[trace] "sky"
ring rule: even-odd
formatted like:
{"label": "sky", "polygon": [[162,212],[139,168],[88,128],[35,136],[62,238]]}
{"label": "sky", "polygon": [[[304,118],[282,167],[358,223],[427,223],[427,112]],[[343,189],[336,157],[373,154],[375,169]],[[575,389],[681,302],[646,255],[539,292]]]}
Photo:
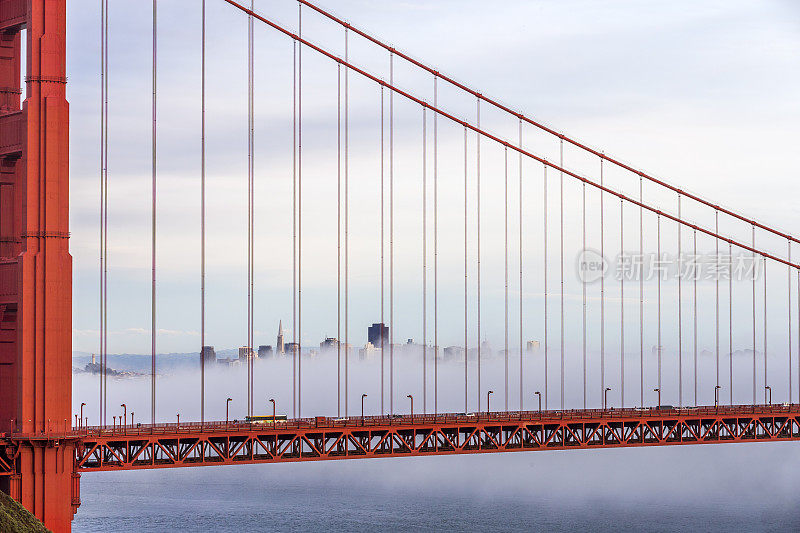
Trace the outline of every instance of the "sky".
{"label": "sky", "polygon": [[[487,10],[481,2],[327,2],[321,6],[471,87],[657,177],[791,233],[800,221],[789,199],[797,196],[800,164],[794,156],[800,113],[796,59],[800,50],[800,8],[791,1],[651,3],[616,1],[506,2]],[[200,180],[200,3],[175,0],[159,3],[158,100],[158,352],[196,352],[200,342]],[[150,163],[151,5],[146,2],[112,3],[110,16],[109,133],[109,353],[149,353],[150,344]],[[247,122],[246,17],[222,1],[209,1],[207,124],[207,343],[225,349],[246,343]],[[255,96],[255,344],[274,344],[279,319],[292,337],[292,42],[275,31],[256,23]],[[68,96],[71,106],[71,249],[74,259],[74,350],[94,353],[99,343],[99,14],[95,2],[71,1],[68,24]],[[303,345],[313,346],[326,336],[336,336],[337,68],[312,50],[303,50]],[[359,346],[366,341],[366,326],[380,320],[380,91],[352,72],[349,76],[350,243],[348,289],[348,339]],[[422,339],[422,110],[398,96],[394,100],[395,257],[394,261],[394,340]],[[439,123],[439,344],[463,344],[463,132],[442,119]],[[503,150],[481,141],[482,337],[501,347],[504,337]],[[543,267],[541,165],[525,162],[523,338],[542,340]],[[569,350],[578,348],[582,287],[573,269],[581,244],[579,185],[566,178],[565,325]],[[469,344],[476,344],[476,140],[468,138]],[[559,335],[559,274],[557,173],[551,172],[549,194],[550,335]],[[432,342],[432,117],[426,115],[427,234],[427,342]],[[310,12],[303,12],[303,35],[337,54],[344,54],[344,33]],[[388,80],[388,55],[351,36],[348,51],[354,64]],[[393,79],[398,86],[432,103],[433,81],[396,60]],[[786,282],[776,284],[768,338],[785,345]],[[297,6],[293,2],[259,0],[255,10],[295,30]],[[454,115],[475,120],[476,102],[442,86],[438,103]],[[517,170],[513,162],[509,177],[512,275],[518,259]],[[482,126],[516,143],[517,124],[483,106]],[[553,161],[558,159],[558,144],[525,129],[526,148]],[[597,179],[599,164],[566,148],[564,166]],[[588,248],[599,249],[597,192],[589,190]],[[618,202],[606,199],[608,247],[619,248]],[[510,338],[517,339],[519,284],[510,282]],[[607,169],[606,177],[616,189],[633,194],[638,183]],[[615,313],[638,307],[630,292],[626,298],[608,293]],[[721,230],[737,239],[749,239],[749,228],[725,220]],[[590,325],[597,322],[599,292],[596,284],[588,287]],[[647,188],[648,200],[674,211],[675,198]],[[654,345],[654,304],[648,300],[645,345]],[[684,216],[709,226],[714,218],[687,203]],[[713,283],[700,286],[701,312],[713,301]],[[785,254],[786,243],[759,235],[759,244]],[[701,326],[700,349],[713,348],[713,331]],[[734,348],[746,347],[751,333],[737,327]],[[665,247],[676,248],[675,226],[665,225]],[[389,322],[389,274],[387,265],[384,319]],[[388,152],[388,93],[385,99],[385,148]],[[673,338],[677,320],[669,316],[666,337]],[[625,228],[638,222],[635,211],[628,210]],[[653,242],[654,220],[647,219],[648,244]],[[598,328],[593,326],[588,342],[598,342]],[[712,241],[699,239],[700,248],[709,252]],[[676,306],[672,289],[664,305]],[[607,336],[619,343],[616,327]],[[383,179],[389,178],[388,154]]]}

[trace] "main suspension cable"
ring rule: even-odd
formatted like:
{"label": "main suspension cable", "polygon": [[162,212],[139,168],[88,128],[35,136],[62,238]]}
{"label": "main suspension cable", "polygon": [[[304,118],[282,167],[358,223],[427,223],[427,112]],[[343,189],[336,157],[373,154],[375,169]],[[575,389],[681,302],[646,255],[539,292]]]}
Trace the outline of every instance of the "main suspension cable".
{"label": "main suspension cable", "polygon": [[[760,229],[767,231],[775,235],[796,242],[800,241],[796,238],[737,214],[649,175],[605,154],[550,128],[543,124],[518,112],[463,84],[435,69],[413,58],[390,45],[355,27],[312,3],[307,0],[298,0],[303,4],[332,21],[354,32],[368,41],[396,55],[406,61],[430,74],[435,75],[458,89],[478,98],[502,111],[523,121],[578,148],[607,161],[614,165],[671,191],[682,195],[705,206],[712,208],[743,222],[756,225]],[[245,8],[233,0],[224,0],[238,9],[246,12]]]}

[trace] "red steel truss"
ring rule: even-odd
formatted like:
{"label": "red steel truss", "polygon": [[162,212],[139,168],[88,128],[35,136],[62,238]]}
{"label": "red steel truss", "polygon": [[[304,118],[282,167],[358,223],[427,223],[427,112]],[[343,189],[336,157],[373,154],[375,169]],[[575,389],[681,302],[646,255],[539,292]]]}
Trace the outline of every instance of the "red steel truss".
{"label": "red steel truss", "polygon": [[580,410],[564,411],[455,414],[376,417],[339,419],[320,417],[267,424],[227,423],[222,422],[149,425],[120,428],[93,428],[57,434],[17,434],[0,442],[0,474],[14,474],[15,454],[20,445],[47,447],[75,445],[75,472],[102,471],[302,461],[479,453],[745,442],[769,442],[800,439],[800,404],[668,409]]}

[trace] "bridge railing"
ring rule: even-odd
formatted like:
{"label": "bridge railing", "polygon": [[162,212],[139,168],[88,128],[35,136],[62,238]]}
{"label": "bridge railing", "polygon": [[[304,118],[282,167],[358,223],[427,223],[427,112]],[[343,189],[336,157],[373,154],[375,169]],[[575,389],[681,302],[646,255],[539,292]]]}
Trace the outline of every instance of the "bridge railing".
{"label": "bridge railing", "polygon": [[[83,437],[95,437],[169,435],[208,433],[232,433],[310,429],[329,429],[363,427],[373,428],[398,426],[423,428],[438,425],[456,424],[460,425],[530,421],[544,421],[579,420],[594,421],[612,419],[645,419],[655,417],[662,419],[666,416],[685,417],[710,416],[746,416],[750,414],[767,415],[771,414],[778,415],[800,414],[800,404],[767,404],[756,405],[677,407],[670,406],[616,409],[584,409],[567,410],[458,413],[371,416],[298,418],[272,423],[254,423],[235,420],[230,421],[165,423],[152,425],[138,423],[134,425],[72,428],[72,434]],[[15,434],[14,438],[22,438],[22,434]]]}

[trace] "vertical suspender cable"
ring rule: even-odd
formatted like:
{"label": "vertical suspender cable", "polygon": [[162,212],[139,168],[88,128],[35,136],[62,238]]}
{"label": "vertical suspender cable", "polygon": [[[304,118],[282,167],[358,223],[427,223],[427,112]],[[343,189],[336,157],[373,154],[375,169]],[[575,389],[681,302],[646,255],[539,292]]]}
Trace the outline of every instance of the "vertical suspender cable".
{"label": "vertical suspender cable", "polygon": [[[587,409],[587,298],[586,281],[585,277],[587,273],[584,269],[584,265],[582,262],[579,266],[582,279],[582,362],[583,384],[583,409]],[[582,253],[586,254],[586,185],[584,181],[582,184]]]}
{"label": "vertical suspender cable", "polygon": [[[389,392],[389,404],[390,414],[394,414],[393,403],[394,396],[393,392],[394,380],[394,345],[393,341],[394,333],[394,270],[393,266],[394,252],[394,236],[393,232],[394,226],[394,182],[393,178],[394,166],[394,130],[393,126],[394,122],[394,91],[390,91],[389,98],[389,114],[390,118],[389,149],[389,187],[390,191],[389,198],[389,245],[390,267],[389,265],[390,289],[389,319],[390,325],[390,363],[389,373],[390,377]],[[390,84],[393,84],[393,72],[394,54],[390,53]]]}
{"label": "vertical suspender cable", "polygon": [[427,414],[427,323],[428,319],[427,314],[427,113],[427,109],[423,106],[422,111],[422,224],[422,279],[423,283],[422,300],[422,307],[423,323],[422,332],[423,358],[422,379],[423,401],[423,413]]}
{"label": "vertical suspender cable", "polygon": [[767,342],[768,338],[767,331],[767,262],[766,257],[762,257],[763,265],[763,303],[764,307],[763,312],[763,326],[764,332],[763,345],[764,355],[763,353],[764,365],[764,383],[765,403],[767,403],[767,397],[768,375]]}
{"label": "vertical suspender cable", "polygon": [[381,286],[380,301],[380,315],[381,319],[380,334],[381,365],[381,397],[380,401],[381,411],[381,415],[386,413],[384,405],[385,401],[385,360],[384,356],[385,340],[384,329],[385,325],[384,318],[385,302],[384,304],[385,290],[385,226],[384,203],[385,190],[384,179],[384,168],[385,134],[384,119],[385,115],[384,104],[385,100],[384,95],[384,88],[382,84],[380,91],[380,96],[381,100],[380,141],[381,145],[380,154],[381,161],[380,178],[380,234],[381,238],[380,251],[380,282]]}
{"label": "vertical suspender cable", "polygon": [[[787,292],[788,328],[788,393],[789,403],[791,403],[793,398],[792,362],[792,346],[793,342],[792,335],[792,321],[791,274],[791,267],[787,267]],[[788,261],[791,262],[791,240],[787,239],[788,251]]]}
{"label": "vertical suspender cable", "polygon": [[[247,414],[252,416],[253,398],[254,394],[253,387],[253,362],[254,358],[252,349],[253,345],[253,218],[253,195],[254,167],[253,138],[254,133],[253,114],[254,110],[253,91],[254,84],[253,75],[253,56],[254,52],[253,43],[253,16],[248,14],[248,61],[247,65],[248,91],[248,167],[247,181],[248,193],[247,199],[248,203],[247,215],[248,219],[247,268],[247,336],[246,349],[247,377],[248,381],[247,386],[248,395],[247,404]],[[254,7],[254,0],[251,0],[251,12]]]}
{"label": "vertical suspender cable", "polygon": [[657,273],[658,277],[657,284],[657,385],[660,392],[662,391],[662,382],[661,378],[662,370],[662,336],[661,313],[661,287],[662,275],[661,270],[662,266],[661,247],[661,219],[660,212],[657,216],[657,254],[658,268]]}
{"label": "vertical suspender cable", "polygon": [[342,403],[341,398],[341,64],[337,62],[337,343],[337,417],[341,417],[341,407]]}
{"label": "vertical suspender cable", "polygon": [[733,291],[732,293],[733,283],[732,260],[733,260],[732,251],[732,246],[729,242],[729,251],[728,255],[729,259],[729,269],[728,273],[729,289],[729,378],[730,400],[730,405],[733,405],[733,345],[732,341],[733,335]]}
{"label": "vertical suspender cable", "polygon": [[[349,416],[349,355],[350,351],[349,336],[349,68],[345,65],[344,74],[344,84],[345,88],[344,103],[345,111],[344,134],[344,202],[345,209],[344,220],[344,239],[345,243],[344,256],[344,280],[345,308],[344,319],[345,351],[344,356],[345,378],[344,396],[345,416]],[[348,30],[345,29],[345,62],[349,56],[349,47]]]}
{"label": "vertical suspender cable", "polygon": [[[523,284],[523,162],[522,155],[520,152],[519,157],[519,410],[523,412],[524,400],[524,393],[523,386],[524,382],[523,365],[523,303],[524,299]],[[521,150],[523,141],[522,136],[522,122],[520,119],[519,124],[519,145]]]}
{"label": "vertical suspender cable", "polygon": [[100,121],[100,211],[99,280],[99,351],[101,370],[99,374],[99,425],[102,425],[103,412],[103,350],[104,333],[103,335],[104,315],[103,299],[104,295],[104,225],[103,227],[105,208],[104,197],[105,183],[104,179],[105,171],[105,154],[104,150],[105,114],[104,108],[105,91],[105,0],[100,0],[101,13],[100,18],[100,79],[101,93],[100,104],[101,110]]}
{"label": "vertical suspender cable", "polygon": [[[682,273],[681,268],[683,263],[681,241],[681,223],[677,224],[678,264],[678,353],[678,406],[682,408],[683,395],[682,397],[683,386],[682,373],[683,369],[682,362],[682,356],[683,354],[682,345]],[[678,218],[681,219],[681,195],[679,194],[677,199],[678,203]]]}
{"label": "vertical suspender cable", "polygon": [[[624,409],[624,391],[625,363],[625,347],[624,342],[625,338],[624,321],[624,276],[620,276],[620,407]],[[620,257],[624,256],[624,202],[621,198],[620,203]]]}
{"label": "vertical suspender cable", "polygon": [[[564,306],[564,193],[563,186],[564,182],[563,175],[563,171],[560,171],[560,208],[559,212],[560,218],[560,315],[560,408],[564,410],[564,389],[565,381],[564,377],[565,365],[565,356],[564,351],[565,347]],[[563,168],[563,138],[560,141],[560,167]]]}
{"label": "vertical suspender cable", "polygon": [[800,395],[800,269],[798,269],[797,276],[797,299],[798,321],[798,355],[797,359],[798,363],[798,392]]}
{"label": "vertical suspender cable", "polygon": [[101,184],[100,197],[101,203],[100,214],[101,218],[100,225],[100,322],[100,370],[99,374],[100,386],[100,401],[99,405],[100,425],[105,425],[106,418],[107,392],[107,281],[108,259],[108,118],[108,0],[102,0],[101,5]]}
{"label": "vertical suspender cable", "polygon": [[697,280],[698,276],[697,267],[697,229],[693,230],[693,258],[694,264],[692,273],[693,287],[693,366],[694,388],[694,405],[698,406],[698,399],[697,395],[698,389],[698,317],[697,312],[698,308],[697,293]]}
{"label": "vertical suspender cable", "polygon": [[200,215],[201,223],[201,299],[200,319],[201,325],[200,329],[201,343],[200,357],[201,367],[201,395],[200,399],[201,425],[204,421],[205,395],[205,355],[204,351],[205,341],[205,248],[206,241],[205,226],[205,191],[206,139],[206,54],[206,0],[202,0],[201,45],[201,167],[200,175],[201,181],[201,211]]}
{"label": "vertical suspender cable", "polygon": [[423,404],[423,413],[427,415],[427,300],[427,170],[426,166],[427,154],[427,111],[424,106],[422,109],[422,283],[423,287],[422,296],[422,313],[423,317],[422,332],[423,359],[422,378]]}
{"label": "vertical suspender cable", "polygon": [[[295,350],[297,359],[297,416],[302,418],[302,53],[303,45],[300,41],[298,51],[298,73],[297,77],[298,85],[297,97],[298,101],[298,132],[297,195],[297,275],[297,321]],[[302,36],[302,4],[298,3],[298,34]]]}
{"label": "vertical suspender cable", "polygon": [[[476,205],[477,209],[476,220],[476,259],[477,293],[477,317],[476,324],[477,372],[476,407],[480,412],[481,400],[481,237],[481,192],[480,169],[480,155],[481,135],[476,132]],[[480,97],[477,100],[477,126],[480,130]]]}
{"label": "vertical suspender cable", "polygon": [[[752,271],[752,353],[752,395],[753,393],[752,403],[756,405],[756,362],[757,358],[756,351],[756,337],[757,333],[756,322],[756,259],[755,252],[753,252],[752,257],[753,264]],[[755,249],[755,227],[753,224],[752,229],[752,248]]]}
{"label": "vertical suspender cable", "polygon": [[508,306],[508,149],[504,146],[504,409],[507,413],[509,409],[508,402],[509,360],[508,319],[509,315]]}
{"label": "vertical suspender cable", "polygon": [[[292,277],[293,281],[292,294],[292,326],[293,344],[296,340],[297,294],[297,176],[297,129],[298,124],[297,117],[297,41],[293,41],[293,178],[292,191],[293,189],[292,218],[293,235],[292,242],[293,246]],[[296,352],[293,345],[291,352],[292,362],[292,400],[293,418],[297,418],[297,363]]]}
{"label": "vertical suspender cable", "polygon": [[[600,365],[601,401],[604,401],[605,395],[605,285],[604,281],[605,277],[601,275],[600,282]],[[600,191],[600,251],[601,257],[604,257],[604,195],[602,189]],[[604,181],[604,168],[603,164],[604,160],[600,158],[600,183],[602,188]]]}
{"label": "vertical suspender cable", "polygon": [[151,214],[152,222],[151,281],[151,423],[155,424],[156,380],[156,208],[157,150],[157,19],[157,0],[153,0],[153,14],[152,25],[153,37],[152,50],[153,54],[152,63],[152,184],[152,210]]}
{"label": "vertical suspender cable", "polygon": [[548,338],[548,279],[547,275],[548,269],[548,235],[547,230],[548,214],[547,175],[547,165],[543,165],[543,283],[544,287],[543,302],[544,311],[543,315],[544,323],[544,397],[545,410],[548,410],[548,357],[549,353]]}
{"label": "vertical suspender cable", "polygon": [[639,265],[638,269],[639,285],[639,307],[640,329],[639,333],[640,347],[640,407],[644,408],[644,323],[643,319],[644,315],[644,267],[643,262],[644,258],[643,243],[643,179],[640,175],[639,182],[639,201],[640,205],[639,230]]}
{"label": "vertical suspender cable", "polygon": [[[433,112],[434,142],[433,140],[434,156],[434,164],[433,168],[434,176],[434,284],[434,413],[438,415],[438,364],[439,354],[438,331],[438,114]],[[434,106],[436,107],[438,103],[438,79],[435,75],[434,80]]]}
{"label": "vertical suspender cable", "polygon": [[[716,350],[715,354],[716,360],[716,380],[715,385],[720,386],[719,378],[720,368],[720,311],[719,288],[720,265],[719,262],[719,238],[715,238],[715,264],[717,273],[715,283],[715,295],[716,299],[715,304],[715,330]],[[719,235],[719,211],[715,209],[715,234]],[[728,260],[732,260],[730,256]]]}
{"label": "vertical suspender cable", "polygon": [[464,132],[464,402],[464,413],[469,412],[468,405],[468,284],[468,227],[467,223],[468,189],[468,170],[467,129],[465,125]]}

